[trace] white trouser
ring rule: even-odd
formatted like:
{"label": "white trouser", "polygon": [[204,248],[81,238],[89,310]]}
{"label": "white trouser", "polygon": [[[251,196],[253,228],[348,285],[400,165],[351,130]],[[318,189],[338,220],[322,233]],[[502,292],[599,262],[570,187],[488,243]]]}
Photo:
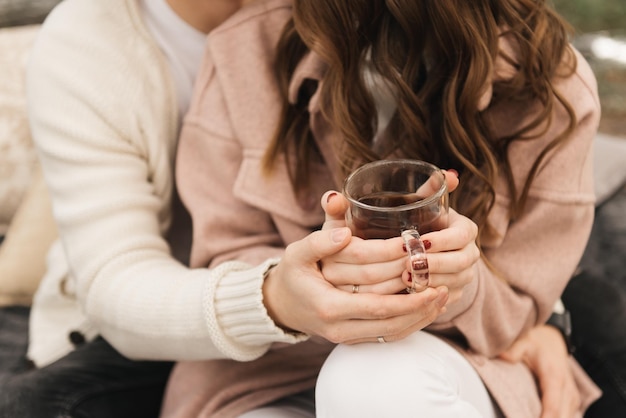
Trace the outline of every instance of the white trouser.
{"label": "white trouser", "polygon": [[241,415],[240,418],[350,418],[404,418],[495,418],[500,416],[480,378],[470,364],[454,349],[445,342],[425,332],[417,332],[403,340],[391,343],[366,343],[354,345],[338,345],[326,361],[319,375],[315,395],[316,409],[313,408],[312,394],[302,394],[290,397]]}
{"label": "white trouser", "polygon": [[468,361],[443,340],[425,332],[417,332],[403,340],[391,343],[370,343],[337,346],[326,361],[319,375],[316,390],[316,417],[323,418],[375,417],[412,418],[466,418],[483,417],[494,418],[499,416],[491,398],[482,381]]}
{"label": "white trouser", "polygon": [[306,392],[287,397],[263,407],[250,411],[239,416],[239,418],[315,418],[315,410],[314,389]]}

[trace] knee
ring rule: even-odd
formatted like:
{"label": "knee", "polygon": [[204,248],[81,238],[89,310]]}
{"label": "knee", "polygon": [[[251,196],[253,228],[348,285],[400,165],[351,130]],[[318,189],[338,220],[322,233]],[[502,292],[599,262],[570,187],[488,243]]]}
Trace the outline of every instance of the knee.
{"label": "knee", "polygon": [[[316,415],[321,418],[351,416],[363,416],[355,408],[362,408],[371,412],[371,416],[390,416],[383,406],[389,399],[382,400],[384,395],[389,397],[390,393],[383,394],[385,386],[392,385],[396,386],[402,384],[396,380],[382,384],[387,379],[380,367],[386,355],[373,343],[366,343],[352,346],[342,345],[337,346],[326,360],[318,376],[316,387]],[[377,354],[382,355],[376,359]],[[397,395],[401,392],[393,392]]]}
{"label": "knee", "polygon": [[407,407],[411,404],[418,405],[428,410],[428,403],[439,403],[441,399],[435,399],[434,392],[438,396],[453,391],[451,382],[445,380],[445,366],[435,354],[427,352],[427,346],[422,344],[418,335],[407,340],[388,344],[368,343],[349,346],[345,345],[338,345],[328,358],[320,371],[316,388],[316,403],[317,417],[328,417],[356,416],[365,417],[389,416],[400,417],[415,414]]}
{"label": "knee", "polygon": [[479,376],[467,361],[452,347],[438,338],[424,332],[417,332],[403,340],[387,344],[367,343],[350,346],[340,345],[333,350],[320,371],[316,388],[316,415],[322,418],[352,416],[369,417],[391,416],[395,418],[414,417],[417,411],[412,406],[418,407],[420,416],[459,417],[476,417],[495,416],[493,404]]}

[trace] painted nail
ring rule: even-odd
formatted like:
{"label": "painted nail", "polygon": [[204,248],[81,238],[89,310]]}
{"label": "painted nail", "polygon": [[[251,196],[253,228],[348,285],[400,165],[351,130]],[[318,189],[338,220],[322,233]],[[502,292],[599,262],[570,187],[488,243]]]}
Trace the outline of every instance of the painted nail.
{"label": "painted nail", "polygon": [[337,195],[339,193],[335,192],[330,192],[332,193],[329,193],[326,199],[326,202],[329,203],[331,199]]}
{"label": "painted nail", "polygon": [[412,275],[409,271],[408,274],[408,282],[412,282],[413,281],[412,276]]}
{"label": "painted nail", "polygon": [[406,252],[407,252],[407,249],[406,244],[403,243],[402,246],[403,251]]}
{"label": "painted nail", "polygon": [[425,249],[427,250],[431,248],[432,244],[429,240],[422,240],[422,242],[424,246]]}

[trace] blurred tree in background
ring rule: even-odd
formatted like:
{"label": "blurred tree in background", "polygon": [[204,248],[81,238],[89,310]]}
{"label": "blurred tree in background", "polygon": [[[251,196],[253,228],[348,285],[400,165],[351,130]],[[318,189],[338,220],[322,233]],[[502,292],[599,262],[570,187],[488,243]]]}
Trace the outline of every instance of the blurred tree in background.
{"label": "blurred tree in background", "polygon": [[552,3],[557,11],[565,17],[575,29],[577,33],[595,32],[600,30],[617,31],[623,32],[626,27],[626,1],[622,0],[552,0]]}
{"label": "blurred tree in background", "polygon": [[[548,0],[554,7],[575,29],[573,41],[574,45],[585,55],[596,75],[602,108],[602,118],[600,124],[600,131],[611,134],[626,137],[626,60],[626,0]],[[614,59],[608,59],[593,53],[593,43],[602,40],[606,46],[607,38],[614,47]]]}

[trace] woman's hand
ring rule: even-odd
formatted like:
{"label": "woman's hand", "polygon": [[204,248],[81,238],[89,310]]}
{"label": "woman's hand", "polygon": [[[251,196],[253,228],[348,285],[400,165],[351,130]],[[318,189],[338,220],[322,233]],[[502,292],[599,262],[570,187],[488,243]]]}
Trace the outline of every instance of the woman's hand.
{"label": "woman's hand", "polygon": [[[366,292],[382,294],[395,294],[409,287],[408,276],[405,272],[407,256],[403,240],[399,237],[383,240],[364,240],[354,236],[345,249],[321,260],[320,263],[324,277],[337,288],[351,292]],[[335,228],[346,226],[345,213],[349,206],[347,199],[337,191],[327,191],[321,199],[321,204],[326,214],[326,220],[322,229]],[[444,170],[448,189],[452,191],[459,185],[458,174],[453,170]]]}
{"label": "woman's hand", "polygon": [[[475,223],[468,218],[458,213],[454,209],[449,209],[449,224],[447,228],[422,235],[421,238],[427,251],[429,274],[429,287],[447,286],[450,294],[448,304],[454,303],[460,299],[464,289],[475,277],[475,271],[474,266],[480,257],[480,252],[476,243],[478,229]],[[408,282],[409,272],[404,271],[404,279]],[[410,266],[407,259],[406,264],[407,270]]]}
{"label": "woman's hand", "polygon": [[[404,250],[402,238],[398,237],[384,240],[380,239],[365,240],[358,237],[352,237],[348,245],[340,251],[320,260],[320,265],[323,275],[328,282],[340,289],[351,292],[357,291],[363,293],[395,294],[407,288],[406,284],[401,280],[407,258],[406,250]],[[330,228],[345,227],[345,213],[348,208],[348,200],[342,195],[334,190],[324,193],[321,203],[326,215],[326,221],[321,229],[326,230]]]}
{"label": "woman's hand", "polygon": [[[351,292],[358,288],[358,292],[373,292],[383,294],[393,294],[411,286],[408,270],[408,260],[401,237],[385,240],[364,240],[354,237],[343,250],[323,259],[321,263],[324,277],[332,284],[340,289]],[[471,220],[450,209],[448,228],[421,236],[428,252],[429,272],[431,287],[447,286],[450,291],[450,303],[460,299],[463,289],[474,277],[474,265],[481,255],[475,242],[477,235],[477,227]],[[322,198],[322,206],[326,214],[326,220],[323,229],[345,226],[345,214],[349,204],[346,198],[336,191],[328,191]],[[454,190],[458,185],[457,172],[447,171],[446,176],[449,190]]]}
{"label": "woman's hand", "polygon": [[399,340],[428,325],[445,310],[448,293],[445,287],[428,289],[420,293],[383,295],[372,293],[352,293],[338,289],[325,279],[319,267],[319,261],[327,258],[345,249],[352,240],[350,230],[344,227],[323,230],[314,232],[302,240],[295,242],[288,246],[280,263],[270,271],[263,285],[264,302],[270,316],[278,326],[312,335],[320,336],[334,343],[343,343],[376,342],[380,336],[389,342]]}
{"label": "woman's hand", "polygon": [[319,263],[324,278],[336,288],[353,293],[373,293],[390,295],[402,292],[409,286],[401,278],[406,268],[407,254],[404,248],[403,240],[399,237],[385,240],[376,239],[366,240],[356,237],[352,237],[348,246],[339,252],[323,258]]}
{"label": "woman's hand", "polygon": [[541,325],[533,328],[527,333],[519,338],[508,350],[499,356],[503,359],[513,363],[523,361],[529,368],[538,380],[542,398],[542,411],[541,418],[566,418],[580,416],[580,407],[581,399],[569,363],[569,357],[566,344],[560,332],[551,325]]}

